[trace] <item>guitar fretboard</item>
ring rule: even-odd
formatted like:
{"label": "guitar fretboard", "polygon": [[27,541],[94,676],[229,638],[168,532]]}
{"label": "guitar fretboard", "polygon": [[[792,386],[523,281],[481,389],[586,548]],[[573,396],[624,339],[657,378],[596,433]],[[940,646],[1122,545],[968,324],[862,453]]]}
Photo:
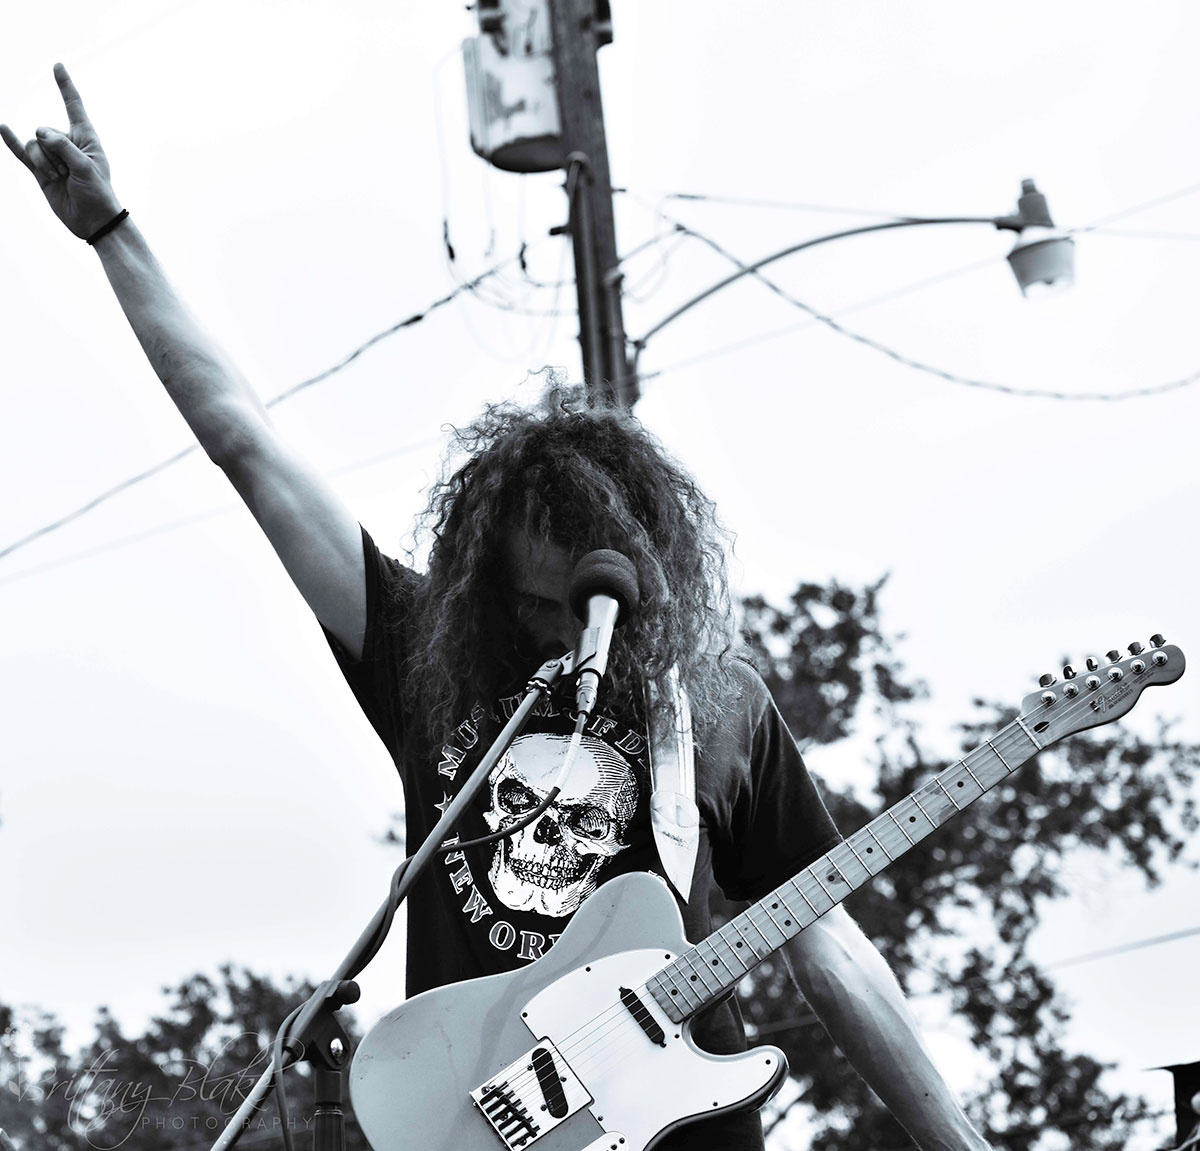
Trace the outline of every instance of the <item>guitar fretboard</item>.
{"label": "guitar fretboard", "polygon": [[1025,721],[1019,718],[837,845],[802,871],[662,968],[647,983],[647,988],[673,1021],[681,1022],[728,992],[755,966],[1036,754],[1043,746]]}

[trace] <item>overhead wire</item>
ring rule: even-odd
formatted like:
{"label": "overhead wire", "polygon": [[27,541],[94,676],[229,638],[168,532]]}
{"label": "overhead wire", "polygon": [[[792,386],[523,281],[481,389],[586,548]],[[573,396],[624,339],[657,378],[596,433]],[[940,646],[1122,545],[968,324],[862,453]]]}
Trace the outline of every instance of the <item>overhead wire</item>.
{"label": "overhead wire", "polygon": [[[514,261],[517,257],[512,255],[427,305],[421,310],[375,334],[327,369],[286,389],[265,402],[265,407],[272,408],[341,371],[372,347],[391,336],[422,321],[432,312],[448,304],[476,284],[495,274],[497,270]],[[107,489],[64,516],[44,525],[0,549],[0,560],[76,520],[117,495],[158,474],[199,450],[199,443],[193,443],[169,457]]]}
{"label": "overhead wire", "polygon": [[1134,941],[1128,943],[1083,954],[1066,959],[1045,964],[1047,971],[1105,958],[1114,957],[1185,938],[1200,935],[1200,925],[1191,928]]}
{"label": "overhead wire", "polygon": [[[956,385],[991,391],[1023,398],[1038,398],[1069,402],[1114,402],[1163,394],[1190,386],[1200,381],[1200,369],[1172,381],[1113,392],[1064,392],[1052,389],[1020,387],[961,375],[911,357],[873,338],[845,326],[831,316],[793,296],[758,269],[751,268],[712,238],[667,214],[659,206],[651,209],[671,221],[675,228],[698,239],[736,266],[754,277],[785,301],[842,336],[872,349],[905,366]],[[1141,208],[1128,209],[1109,218],[1132,213],[1200,189],[1200,184],[1167,197],[1162,197]],[[658,372],[640,376],[642,383],[666,373],[664,368]],[[632,345],[640,351],[646,342],[634,340]],[[1091,225],[1072,231],[1086,231],[1100,225]],[[696,357],[690,363],[701,362],[704,357]]]}
{"label": "overhead wire", "polygon": [[[1044,970],[1048,971],[1105,958],[1115,957],[1166,943],[1200,935],[1200,925],[1188,929],[1133,941],[1113,947],[1090,952],[1065,959],[1038,965]],[[761,1024],[757,1024],[750,1020],[746,1021],[748,1027],[752,1028],[756,1038],[774,1033],[783,1032],[821,1023],[815,1012],[808,1010],[795,1015]]]}
{"label": "overhead wire", "polygon": [[[0,576],[0,585],[11,583],[136,544],[140,542],[232,512],[245,505],[232,501],[218,507],[167,522],[148,529],[112,540],[100,545]],[[442,442],[444,437],[440,434],[331,469],[327,474],[333,477],[347,474],[429,448]]]}
{"label": "overhead wire", "polygon": [[[521,258],[528,245],[523,245],[521,251],[470,279],[459,283],[453,291],[434,301],[418,312],[374,335],[328,369],[293,386],[266,401],[265,406],[271,408],[341,371],[371,347],[392,335],[423,320],[429,314]],[[169,457],[105,490],[71,512],[43,526],[0,549],[1,560],[33,542],[73,522],[117,495],[161,473],[199,450],[198,443],[192,443]],[[34,574],[98,555],[181,527],[200,522],[227,508],[184,518],[66,557],[0,577],[0,584],[12,582]],[[434,437],[394,451],[380,454],[348,466],[345,471],[420,449],[441,439]],[[622,263],[661,241],[661,237],[653,237],[629,250],[617,262]],[[561,272],[566,260],[565,244],[560,254],[560,274],[555,291],[575,280],[562,278]],[[551,308],[550,315],[557,315],[557,309]]]}

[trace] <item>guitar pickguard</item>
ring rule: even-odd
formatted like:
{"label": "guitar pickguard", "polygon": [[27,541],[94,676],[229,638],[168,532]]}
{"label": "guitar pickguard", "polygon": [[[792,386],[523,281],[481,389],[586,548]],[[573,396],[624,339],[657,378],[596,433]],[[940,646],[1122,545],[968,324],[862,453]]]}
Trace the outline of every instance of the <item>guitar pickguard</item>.
{"label": "guitar pickguard", "polygon": [[[518,1143],[521,1151],[643,1151],[667,1131],[692,1118],[762,1103],[783,1082],[787,1062],[779,1049],[767,1046],[731,1056],[710,1055],[695,1046],[686,1027],[673,1023],[642,988],[652,974],[688,946],[674,900],[661,879],[632,873],[601,886],[580,908],[550,952],[525,968],[425,992],[387,1014],[360,1042],[349,1080],[355,1113],[374,1151],[505,1151],[506,1143],[480,1105],[487,1087],[513,1082],[502,1074],[524,1060],[520,1096],[490,1097],[499,1126],[519,1132],[524,1124],[504,1111],[511,1102],[523,1108],[537,1133]],[[564,1060],[566,1116],[550,1115],[551,1100],[530,1065],[543,1040],[552,1046],[555,1065]],[[620,994],[631,989],[648,1018],[639,1020]]]}
{"label": "guitar pickguard", "polygon": [[674,954],[656,949],[643,949],[602,957],[567,973],[528,1001],[521,1015],[536,1034],[557,1034],[559,1052],[592,1097],[590,1111],[607,1134],[590,1147],[644,1148],[657,1136],[686,1119],[743,1107],[751,1100],[762,1101],[786,1073],[786,1059],[774,1048],[761,1048],[743,1055],[716,1057],[696,1048],[687,1026],[672,1022],[648,993],[642,992],[636,999],[653,1023],[641,1022],[621,999],[621,988],[638,989]]}

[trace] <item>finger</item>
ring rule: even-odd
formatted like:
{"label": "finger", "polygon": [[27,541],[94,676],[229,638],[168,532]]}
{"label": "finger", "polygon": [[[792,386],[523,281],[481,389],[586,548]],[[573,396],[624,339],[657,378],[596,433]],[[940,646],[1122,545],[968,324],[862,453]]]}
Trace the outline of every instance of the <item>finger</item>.
{"label": "finger", "polygon": [[0,137],[17,158],[32,172],[36,172],[25,150],[18,137],[12,131],[7,124],[0,124]]}
{"label": "finger", "polygon": [[45,152],[37,140],[31,140],[25,146],[26,152],[31,162],[34,173],[40,184],[44,186],[60,179],[59,174],[52,160]]}
{"label": "finger", "polygon": [[52,128],[37,128],[37,139],[45,154],[49,156],[60,175],[65,176],[70,172],[81,176],[90,170],[90,162],[84,154],[66,135]]}
{"label": "finger", "polygon": [[55,63],[54,68],[54,74],[62,96],[69,119],[69,123],[73,126],[91,126],[81,98],[65,66],[61,63]]}

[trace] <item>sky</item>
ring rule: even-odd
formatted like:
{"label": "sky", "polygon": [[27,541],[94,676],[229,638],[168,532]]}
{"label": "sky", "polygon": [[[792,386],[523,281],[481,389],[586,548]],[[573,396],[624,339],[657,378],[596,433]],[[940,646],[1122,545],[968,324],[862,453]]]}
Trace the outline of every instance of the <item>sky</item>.
{"label": "sky", "polygon": [[[1200,370],[1191,333],[1200,259],[1200,163],[1194,145],[1194,59],[1200,14],[1181,0],[1155,0],[1119,22],[1094,5],[912,3],[685,5],[614,2],[615,41],[600,54],[620,251],[628,252],[626,328],[635,337],[732,268],[725,256],[669,230],[678,219],[743,260],[886,215],[997,215],[1013,211],[1022,178],[1036,178],[1058,223],[1076,233],[1077,284],[1052,300],[1023,299],[1004,259],[1012,237],[981,226],[912,229],[832,243],[771,266],[769,277],[791,295],[900,354],[962,378],[1065,395],[1032,398],[945,381],[822,326],[751,278],[720,292],[647,342],[639,416],[702,481],[735,534],[737,587],[781,600],[801,580],[865,583],[890,572],[881,611],[910,670],[931,687],[921,714],[934,745],[948,753],[975,696],[1016,704],[1042,672],[1161,632],[1187,652],[1200,628],[1192,587],[1199,385],[1115,402],[1069,398],[1170,384]],[[115,187],[195,315],[269,399],[503,260],[502,271],[273,410],[277,428],[327,474],[385,550],[404,549],[452,425],[502,397],[536,402],[546,364],[580,377],[569,250],[549,229],[566,219],[560,174],[517,177],[490,169],[469,150],[460,42],[474,30],[463,5],[261,0],[92,5],[69,0],[10,11],[0,49],[0,117],[22,135],[64,120],[50,66],[67,63],[109,154]],[[310,614],[219,472],[196,454],[0,561],[0,686],[6,735],[0,769],[0,999],[54,1010],[81,1040],[101,1002],[132,1029],[163,1005],[159,988],[230,958],[277,975],[331,972],[383,896],[396,852],[378,842],[402,802],[393,767],[344,686]],[[4,341],[0,548],[186,447],[190,436],[142,357],[92,253],[54,220],[26,171],[0,155],[0,340]],[[1200,1004],[1187,994],[1200,950],[1199,935],[1056,971],[1074,1007],[1071,1041],[1118,1066],[1109,1083],[1168,1105],[1169,1079],[1145,1067],[1200,1058]],[[1150,892],[1111,859],[1071,860],[1072,896],[1048,909],[1033,954],[1047,964],[1200,925],[1200,878],[1179,864]],[[402,997],[403,935],[397,931],[362,979],[367,1023]],[[1180,736],[1200,739],[1194,679],[1145,697],[1128,722],[1150,731],[1156,713],[1178,718]],[[832,783],[867,780],[863,740],[808,757]],[[931,1020],[932,1041],[959,1077],[971,1075],[952,1021]],[[527,275],[511,260],[527,244]]]}

